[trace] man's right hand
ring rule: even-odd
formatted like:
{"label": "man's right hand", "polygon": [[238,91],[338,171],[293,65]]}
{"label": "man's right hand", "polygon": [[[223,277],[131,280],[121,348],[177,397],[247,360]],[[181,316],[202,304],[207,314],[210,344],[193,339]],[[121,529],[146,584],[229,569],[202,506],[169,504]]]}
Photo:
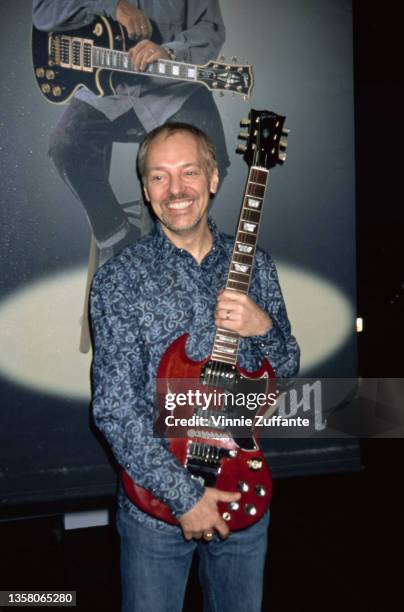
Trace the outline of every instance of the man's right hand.
{"label": "man's right hand", "polygon": [[125,27],[130,38],[146,39],[151,37],[152,32],[152,26],[146,14],[141,10],[136,8],[126,0],[119,0],[116,10],[116,20]]}
{"label": "man's right hand", "polygon": [[219,490],[215,488],[206,487],[204,495],[197,504],[179,518],[180,525],[185,539],[190,540],[194,538],[198,539],[204,536],[205,533],[213,533],[217,531],[221,538],[226,538],[229,533],[229,529],[219,512],[217,506],[218,501],[228,503],[239,500],[242,495],[238,492],[232,493]]}

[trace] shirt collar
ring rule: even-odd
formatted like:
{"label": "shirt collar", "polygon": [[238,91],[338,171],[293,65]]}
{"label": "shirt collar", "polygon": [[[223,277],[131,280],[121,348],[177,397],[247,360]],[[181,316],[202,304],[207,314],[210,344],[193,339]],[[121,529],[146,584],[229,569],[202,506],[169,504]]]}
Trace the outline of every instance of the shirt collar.
{"label": "shirt collar", "polygon": [[[166,235],[163,230],[160,222],[158,220],[154,225],[152,232],[154,243],[158,252],[158,256],[160,259],[165,257],[169,254],[179,254],[183,252],[183,249],[176,247]],[[212,247],[206,257],[210,257],[215,253],[225,251],[225,246],[223,237],[219,231],[214,221],[209,216],[208,221],[208,225],[212,235],[213,242]]]}

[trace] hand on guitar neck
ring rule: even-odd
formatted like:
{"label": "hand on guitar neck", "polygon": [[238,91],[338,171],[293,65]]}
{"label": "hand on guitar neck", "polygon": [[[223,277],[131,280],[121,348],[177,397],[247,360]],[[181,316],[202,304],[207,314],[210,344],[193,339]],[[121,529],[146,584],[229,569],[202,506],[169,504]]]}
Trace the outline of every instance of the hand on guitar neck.
{"label": "hand on guitar neck", "polygon": [[241,337],[256,336],[266,334],[272,327],[272,322],[269,316],[247,295],[228,289],[224,289],[219,295],[215,313],[215,325],[219,328],[226,329],[230,331],[237,332]]}
{"label": "hand on guitar neck", "polygon": [[152,27],[150,21],[145,13],[141,10],[135,8],[125,0],[119,0],[116,12],[116,20],[127,29],[129,38],[139,41],[128,51],[136,71],[145,71],[148,65],[160,59],[164,59],[168,60],[173,58],[167,50],[167,49],[149,40],[152,33]]}
{"label": "hand on guitar neck", "polygon": [[222,502],[228,503],[238,501],[242,495],[238,492],[234,493],[223,491],[210,487],[206,487],[204,494],[200,501],[187,512],[178,519],[185,539],[190,540],[193,538],[200,539],[204,534],[218,532],[221,538],[226,538],[229,533],[229,529],[218,510],[217,503]]}

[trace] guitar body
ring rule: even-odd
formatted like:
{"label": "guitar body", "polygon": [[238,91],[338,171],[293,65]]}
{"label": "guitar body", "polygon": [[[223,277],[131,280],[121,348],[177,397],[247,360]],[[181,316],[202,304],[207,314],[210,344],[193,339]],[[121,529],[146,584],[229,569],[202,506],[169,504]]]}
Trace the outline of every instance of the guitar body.
{"label": "guitar body", "polygon": [[54,40],[63,41],[63,36],[92,41],[99,46],[110,50],[126,51],[126,37],[122,26],[117,22],[101,16],[90,24],[81,28],[64,32],[43,32],[33,27],[32,36],[32,53],[35,79],[41,92],[50,103],[62,104],[68,101],[80,87],[86,87],[95,94],[100,96],[116,94],[113,79],[115,73],[111,70],[100,68],[88,68],[88,72],[82,68],[75,67],[75,63],[72,59],[70,48],[65,57],[54,57]]}
{"label": "guitar body", "polygon": [[[266,463],[262,452],[252,434],[248,437],[236,438],[220,435],[213,437],[214,433],[210,428],[208,440],[201,429],[200,436],[194,427],[194,437],[186,437],[182,428],[181,433],[183,437],[169,437],[168,442],[170,450],[195,478],[199,479],[207,486],[213,486],[224,491],[241,491],[242,497],[236,505],[218,503],[219,510],[232,531],[245,528],[259,520],[264,514],[270,503],[272,488],[271,473]],[[161,360],[157,375],[158,381],[157,386],[159,399],[170,393],[184,391],[181,380],[186,380],[185,388],[190,389],[190,380],[195,381],[195,390],[213,392],[213,386],[204,384],[204,372],[211,362],[209,358],[199,362],[190,360],[185,349],[188,334],[184,334],[172,343]],[[173,524],[178,524],[168,506],[153,497],[151,493],[134,483],[126,472],[123,472],[123,483],[126,494],[140,509],[163,521]],[[238,380],[237,391],[261,393],[268,393],[274,378],[274,373],[268,361],[265,359],[260,369],[251,373],[235,365]],[[190,409],[183,411],[190,417]],[[167,414],[162,404],[161,413]],[[218,389],[215,383],[214,390]]]}
{"label": "guitar body", "polygon": [[48,101],[57,104],[63,104],[71,98],[79,87],[85,86],[94,93],[101,96],[115,94],[114,80],[117,84],[134,76],[151,77],[184,81],[191,84],[202,84],[212,91],[230,92],[234,95],[250,96],[253,85],[253,74],[250,66],[221,63],[215,60],[211,60],[202,66],[171,60],[160,59],[150,64],[145,71],[136,71],[126,50],[137,44],[128,38],[125,29],[114,20],[99,15],[91,24],[78,29],[59,32],[45,32],[32,28],[32,51],[34,75],[40,91]]}

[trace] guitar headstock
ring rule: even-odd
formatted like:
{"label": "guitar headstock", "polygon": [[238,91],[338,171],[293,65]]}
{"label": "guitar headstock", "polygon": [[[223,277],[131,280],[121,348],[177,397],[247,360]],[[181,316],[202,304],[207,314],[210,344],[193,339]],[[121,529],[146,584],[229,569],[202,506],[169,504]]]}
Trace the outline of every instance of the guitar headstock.
{"label": "guitar headstock", "polygon": [[198,80],[202,81],[211,91],[230,92],[234,95],[237,94],[242,95],[246,99],[250,97],[253,86],[253,75],[252,66],[233,63],[228,63],[212,60],[202,66],[198,66]]}
{"label": "guitar headstock", "polygon": [[289,133],[288,129],[284,128],[285,116],[278,115],[271,111],[259,111],[251,109],[248,119],[244,119],[239,123],[243,127],[249,127],[249,132],[240,132],[240,138],[246,139],[247,143],[242,145],[238,145],[237,152],[243,153],[244,159],[249,166],[257,166],[269,169],[284,162],[286,158],[287,137]]}

